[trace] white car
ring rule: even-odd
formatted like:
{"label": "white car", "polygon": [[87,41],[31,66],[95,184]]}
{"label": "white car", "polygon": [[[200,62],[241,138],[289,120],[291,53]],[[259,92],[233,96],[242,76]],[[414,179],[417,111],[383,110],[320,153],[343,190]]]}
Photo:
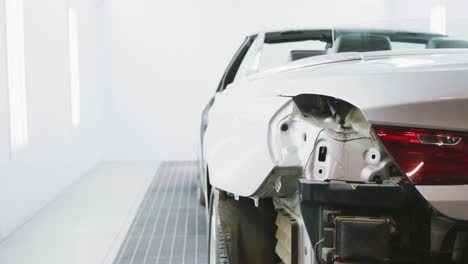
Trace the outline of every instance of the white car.
{"label": "white car", "polygon": [[228,67],[213,98],[203,112],[200,157],[200,199],[208,205],[210,263],[253,264],[268,263],[468,263],[468,42],[437,34],[396,30],[321,29],[268,32],[248,36]]}

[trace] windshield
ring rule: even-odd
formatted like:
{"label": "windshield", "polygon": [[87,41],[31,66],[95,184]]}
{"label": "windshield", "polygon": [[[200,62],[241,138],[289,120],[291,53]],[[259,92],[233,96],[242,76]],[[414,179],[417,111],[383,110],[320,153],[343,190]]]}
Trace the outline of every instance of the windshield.
{"label": "windshield", "polygon": [[259,34],[248,54],[244,60],[236,77],[237,80],[255,73],[264,71],[284,65],[290,62],[328,54],[352,52],[361,52],[436,49],[468,49],[468,36],[461,35],[455,30],[447,32],[446,26],[435,23],[426,24],[404,21],[401,25],[394,21],[390,23],[372,23],[372,27],[368,25],[336,26],[329,29],[315,29],[280,31],[275,31]]}
{"label": "windshield", "polygon": [[372,23],[372,26],[367,25],[339,26],[334,27],[333,32],[333,46],[329,53],[354,52],[363,52],[395,50],[432,49],[463,49],[468,48],[468,42],[466,37],[458,33],[461,31],[453,30],[448,32],[446,24],[440,23],[436,23],[433,19],[430,23],[424,23],[416,21],[392,21],[388,22]]}
{"label": "windshield", "polygon": [[468,42],[463,42],[459,40],[450,39],[447,35],[432,33],[410,31],[379,29],[335,29],[333,33],[333,44],[329,52],[332,53],[355,52],[362,52],[381,51],[435,48],[454,48],[464,44],[464,47],[468,47]]}

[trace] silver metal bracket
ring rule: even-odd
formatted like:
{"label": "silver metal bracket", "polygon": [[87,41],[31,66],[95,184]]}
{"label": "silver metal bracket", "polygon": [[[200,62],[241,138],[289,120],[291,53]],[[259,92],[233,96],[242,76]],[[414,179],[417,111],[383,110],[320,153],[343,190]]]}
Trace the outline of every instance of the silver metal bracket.
{"label": "silver metal bracket", "polygon": [[255,207],[258,207],[259,205],[259,198],[253,198]]}

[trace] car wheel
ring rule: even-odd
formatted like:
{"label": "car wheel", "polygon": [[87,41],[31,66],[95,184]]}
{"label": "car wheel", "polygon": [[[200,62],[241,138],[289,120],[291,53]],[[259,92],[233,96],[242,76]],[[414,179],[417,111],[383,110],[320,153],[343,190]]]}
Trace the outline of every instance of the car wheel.
{"label": "car wheel", "polygon": [[199,186],[198,185],[197,192],[197,200],[199,205],[203,207],[207,206],[206,205],[204,194],[204,193],[201,187]]}
{"label": "car wheel", "polygon": [[229,262],[225,240],[225,238],[221,226],[219,215],[218,205],[219,199],[219,195],[214,189],[211,194],[211,200],[209,224],[209,264],[229,264]]}

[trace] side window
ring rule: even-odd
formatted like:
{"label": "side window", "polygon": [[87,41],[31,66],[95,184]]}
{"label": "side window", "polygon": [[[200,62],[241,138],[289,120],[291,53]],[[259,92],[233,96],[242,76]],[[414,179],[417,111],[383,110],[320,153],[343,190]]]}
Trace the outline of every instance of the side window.
{"label": "side window", "polygon": [[247,37],[231,61],[224,74],[218,87],[217,92],[222,92],[226,87],[228,85],[232,83],[236,77],[238,70],[250,48],[255,40],[257,36],[258,35],[255,35]]}

